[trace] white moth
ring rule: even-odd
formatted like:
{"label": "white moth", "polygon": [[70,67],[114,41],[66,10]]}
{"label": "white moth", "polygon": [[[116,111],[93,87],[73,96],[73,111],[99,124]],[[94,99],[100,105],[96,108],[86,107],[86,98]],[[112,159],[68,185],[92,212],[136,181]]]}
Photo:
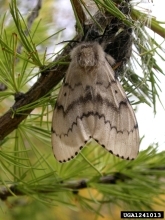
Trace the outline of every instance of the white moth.
{"label": "white moth", "polygon": [[71,61],[64,81],[59,93],[53,114],[52,129],[52,142],[54,155],[59,162],[65,162],[73,159],[88,141],[92,138],[111,153],[124,159],[133,159],[137,156],[139,149],[139,138],[138,127],[134,112],[122,87],[115,75],[111,66],[114,61],[113,58],[105,54],[101,46],[97,43],[81,43],[71,51]]}

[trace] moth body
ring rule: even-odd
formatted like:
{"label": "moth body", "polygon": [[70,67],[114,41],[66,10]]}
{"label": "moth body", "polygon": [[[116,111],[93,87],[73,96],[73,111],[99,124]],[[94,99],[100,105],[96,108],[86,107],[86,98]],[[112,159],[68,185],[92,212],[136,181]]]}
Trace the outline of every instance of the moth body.
{"label": "moth body", "polygon": [[59,162],[65,162],[74,158],[86,143],[92,138],[107,150],[115,155],[125,159],[133,159],[137,156],[139,148],[139,136],[137,123],[134,112],[121,85],[117,79],[111,66],[114,62],[113,58],[105,54],[101,46],[97,43],[82,43],[73,49],[71,53],[71,61],[64,81],[59,93],[53,115],[52,126],[52,139],[53,151],[55,156]]}

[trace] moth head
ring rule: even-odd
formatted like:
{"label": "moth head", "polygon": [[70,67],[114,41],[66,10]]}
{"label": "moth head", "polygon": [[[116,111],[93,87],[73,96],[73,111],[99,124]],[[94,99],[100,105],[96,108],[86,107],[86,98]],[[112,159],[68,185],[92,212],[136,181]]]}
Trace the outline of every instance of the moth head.
{"label": "moth head", "polygon": [[90,44],[92,43],[85,43],[81,44],[72,50],[71,55],[72,60],[76,61],[76,62],[80,67],[84,68],[88,68],[95,67],[99,64],[100,58],[102,56],[104,56],[104,53],[101,47],[96,43]]}

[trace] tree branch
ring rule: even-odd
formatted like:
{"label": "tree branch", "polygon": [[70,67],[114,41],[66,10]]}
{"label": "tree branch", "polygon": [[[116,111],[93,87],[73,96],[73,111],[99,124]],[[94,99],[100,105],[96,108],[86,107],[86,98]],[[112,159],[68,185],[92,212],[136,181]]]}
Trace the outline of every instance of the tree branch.
{"label": "tree branch", "polygon": [[[19,189],[19,185],[12,185],[8,187],[4,187],[4,186],[0,188],[0,199],[4,201],[9,197],[16,195],[20,196],[21,195],[27,195],[25,191],[26,190],[23,190]],[[59,183],[59,186],[64,189],[69,189],[73,190],[73,193],[78,193],[78,189],[79,190],[90,187],[88,185],[89,179],[81,179],[83,180],[75,181],[69,181],[65,183]],[[128,177],[118,172],[117,172],[112,175],[102,177],[98,179],[97,183],[102,184],[116,184],[118,180],[119,181],[124,182],[122,181],[130,180],[130,177]],[[40,188],[37,184],[37,188],[33,188],[33,190],[36,194],[39,193],[51,193],[57,191],[51,187],[48,189],[42,189],[42,185]],[[22,185],[21,186],[22,188]]]}
{"label": "tree branch", "polygon": [[[3,140],[5,136],[6,136],[11,133],[14,129],[16,129],[19,124],[29,115],[34,108],[28,109],[18,114],[12,114],[18,109],[21,107],[25,106],[32,103],[36,101],[48,93],[52,88],[58,84],[63,77],[67,69],[67,65],[61,65],[57,66],[55,65],[50,69],[43,71],[41,75],[35,84],[30,88],[28,92],[23,95],[18,99],[16,99],[16,101],[12,107],[2,116],[0,118],[0,140]],[[70,46],[68,45],[64,50],[62,54],[56,59],[56,61],[60,59],[60,57],[68,55],[68,54],[70,50]]]}

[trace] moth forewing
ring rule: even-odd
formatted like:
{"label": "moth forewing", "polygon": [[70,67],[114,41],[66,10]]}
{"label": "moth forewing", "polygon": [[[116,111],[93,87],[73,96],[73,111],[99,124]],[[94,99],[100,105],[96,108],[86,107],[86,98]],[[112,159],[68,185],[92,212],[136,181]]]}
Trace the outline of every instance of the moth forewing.
{"label": "moth forewing", "polygon": [[100,45],[96,43],[82,43],[73,49],[71,53],[71,61],[64,81],[59,94],[53,114],[52,129],[52,142],[54,154],[58,161],[65,162],[75,157],[85,144],[92,138],[95,140],[107,150],[119,157],[127,159],[133,159],[137,156],[139,149],[139,137],[138,128],[134,112],[121,85],[114,75],[114,71],[110,65],[114,62],[113,58],[107,58],[107,56]]}

